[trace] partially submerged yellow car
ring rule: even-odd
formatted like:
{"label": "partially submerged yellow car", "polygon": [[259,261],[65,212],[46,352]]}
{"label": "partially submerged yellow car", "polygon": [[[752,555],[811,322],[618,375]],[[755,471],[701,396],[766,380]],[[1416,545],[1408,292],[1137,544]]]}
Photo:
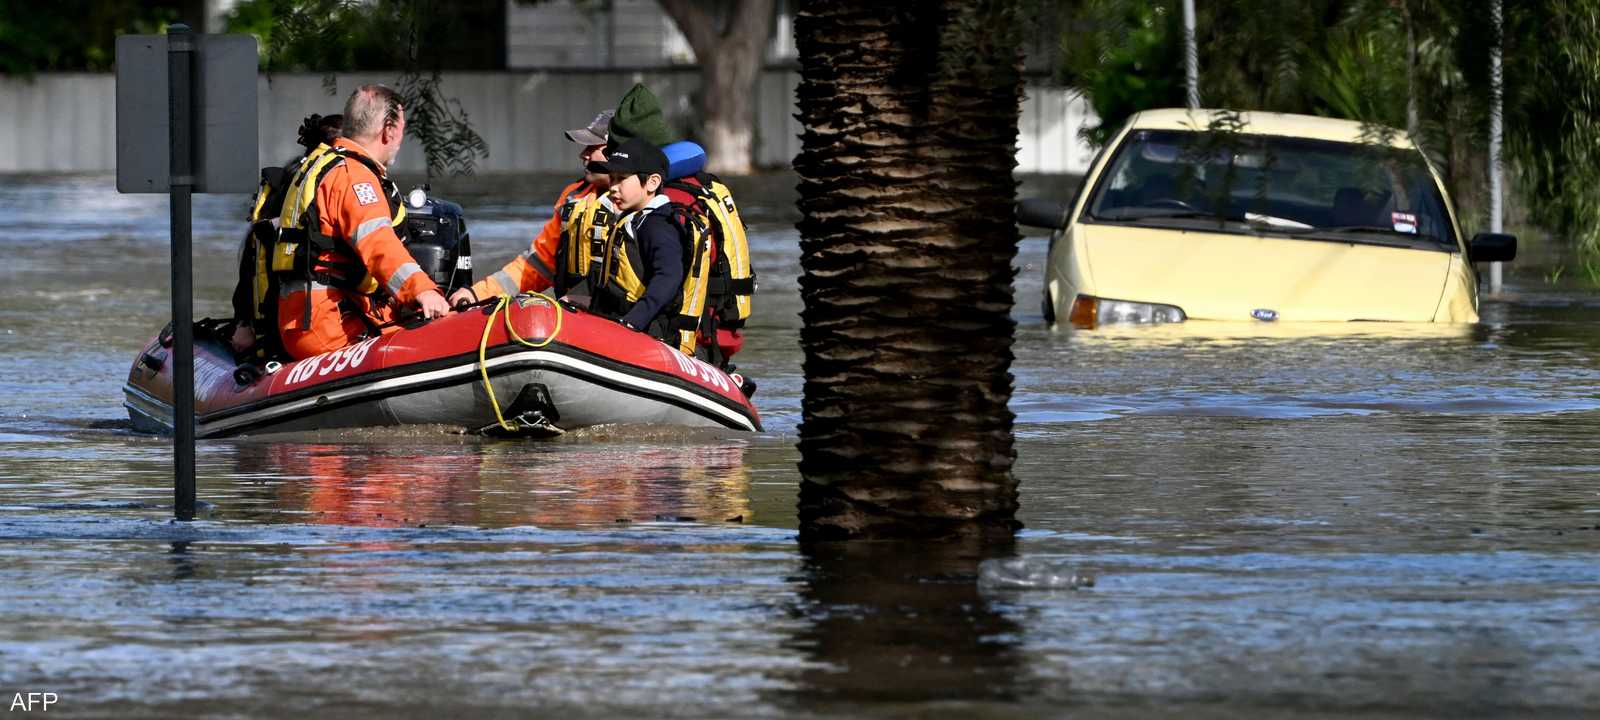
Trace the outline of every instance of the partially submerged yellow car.
{"label": "partially submerged yellow car", "polygon": [[1422,153],[1400,131],[1349,121],[1275,113],[1167,109],[1135,114],[1094,161],[1071,207],[1046,200],[1024,200],[1018,207],[1019,222],[1054,230],[1047,265],[1043,311],[1047,320],[1084,328],[1113,323],[1160,323],[1190,320],[1476,322],[1478,301],[1474,262],[1510,261],[1516,253],[1515,236],[1485,232],[1464,243],[1453,204]]}

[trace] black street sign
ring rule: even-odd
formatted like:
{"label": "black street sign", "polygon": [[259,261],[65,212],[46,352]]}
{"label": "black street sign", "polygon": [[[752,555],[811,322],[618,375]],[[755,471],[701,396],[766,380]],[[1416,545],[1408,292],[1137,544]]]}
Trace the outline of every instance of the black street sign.
{"label": "black street sign", "polygon": [[189,184],[193,193],[253,193],[259,180],[257,83],[258,55],[256,38],[249,35],[188,35],[191,75],[188,84],[194,116],[191,123],[192,183],[172,183],[170,172],[168,105],[171,101],[169,63],[172,35],[123,35],[116,39],[116,106],[117,190],[124,193],[166,193],[173,184]]}
{"label": "black street sign", "polygon": [[256,80],[258,61],[256,38],[246,35],[192,35],[186,25],[174,24],[165,36],[120,36],[117,42],[117,187],[123,193],[169,192],[171,213],[172,391],[174,446],[174,516],[180,520],[193,520],[196,505],[194,428],[191,192],[251,192],[257,188],[258,166]]}

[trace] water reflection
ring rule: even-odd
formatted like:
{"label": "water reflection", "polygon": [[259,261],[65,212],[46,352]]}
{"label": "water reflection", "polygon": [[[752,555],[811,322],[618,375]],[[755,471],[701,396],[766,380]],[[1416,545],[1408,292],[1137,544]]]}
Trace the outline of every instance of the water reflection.
{"label": "water reflection", "polygon": [[241,444],[234,456],[234,480],[241,493],[240,514],[273,516],[280,521],[365,526],[415,526],[466,525],[482,527],[609,525],[661,521],[722,523],[752,520],[744,442],[672,447],[568,443],[540,446],[522,442],[471,441],[454,443],[342,442],[270,442]]}
{"label": "water reflection", "polygon": [[1134,324],[1105,325],[1089,330],[1076,330],[1058,326],[1054,332],[1127,345],[1163,345],[1177,342],[1208,341],[1220,346],[1253,342],[1310,339],[1328,340],[1353,339],[1368,339],[1398,341],[1444,341],[1473,339],[1479,328],[1477,324],[1449,323],[1352,322],[1320,322],[1314,323],[1268,322],[1189,321],[1181,323],[1144,325]]}
{"label": "water reflection", "polygon": [[786,646],[803,654],[809,662],[799,673],[792,701],[826,711],[827,706],[867,702],[1010,701],[1030,694],[1035,684],[1021,649],[1023,627],[978,592],[978,563],[1007,549],[966,544],[823,543],[803,547],[804,566],[796,613],[806,621]]}
{"label": "water reflection", "polygon": [[168,559],[171,566],[172,578],[176,581],[188,580],[196,577],[197,569],[194,557],[191,553],[189,541],[175,541],[170,544],[170,550],[168,554]]}

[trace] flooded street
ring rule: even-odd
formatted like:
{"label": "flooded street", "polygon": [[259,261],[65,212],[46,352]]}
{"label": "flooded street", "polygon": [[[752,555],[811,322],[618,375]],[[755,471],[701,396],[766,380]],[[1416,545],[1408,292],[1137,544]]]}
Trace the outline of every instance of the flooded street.
{"label": "flooded street", "polygon": [[[894,546],[803,551],[795,545],[796,440],[801,388],[797,242],[787,184],[739,195],[751,220],[759,294],[740,369],[756,381],[765,434],[597,428],[550,442],[492,440],[425,428],[201,441],[198,456],[201,520],[171,523],[171,440],[130,433],[120,391],[135,353],[168,319],[166,198],[116,194],[111,177],[0,179],[0,517],[0,693],[57,692],[54,711],[70,716],[605,717],[1143,717],[1159,713],[1221,718],[1301,715],[1579,717],[1600,711],[1600,294],[1551,285],[1513,264],[1506,299],[1484,302],[1479,326],[1206,324],[1064,333],[1045,327],[1038,313],[1045,237],[1026,237],[1017,261],[1016,429],[1023,530],[1013,566],[982,568],[960,553]],[[511,178],[441,195],[465,205],[480,277],[520,251],[549,212],[559,178]],[[196,317],[226,315],[245,197],[196,196]],[[1093,586],[1071,589],[1071,574],[1093,576]]]}

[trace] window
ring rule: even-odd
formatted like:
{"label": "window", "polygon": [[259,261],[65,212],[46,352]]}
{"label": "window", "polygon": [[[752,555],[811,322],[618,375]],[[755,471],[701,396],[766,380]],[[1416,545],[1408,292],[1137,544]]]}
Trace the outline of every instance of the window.
{"label": "window", "polygon": [[1457,241],[1442,196],[1420,153],[1377,144],[1339,142],[1261,135],[1163,130],[1135,130],[1125,137],[1094,191],[1085,219],[1159,225],[1179,221],[1213,223],[1226,232],[1274,232],[1327,240],[1330,235],[1355,242],[1364,237],[1379,243],[1431,244],[1454,250]]}

